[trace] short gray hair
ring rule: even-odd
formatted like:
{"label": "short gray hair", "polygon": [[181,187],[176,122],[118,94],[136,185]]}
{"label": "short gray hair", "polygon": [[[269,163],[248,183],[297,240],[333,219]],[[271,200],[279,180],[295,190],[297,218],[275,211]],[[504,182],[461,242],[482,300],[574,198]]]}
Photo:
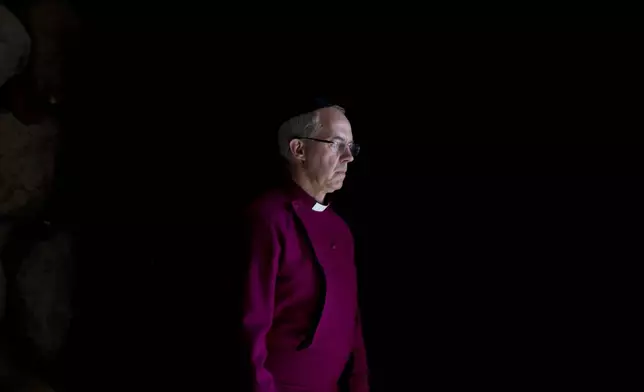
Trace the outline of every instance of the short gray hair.
{"label": "short gray hair", "polygon": [[[291,156],[290,147],[290,142],[295,138],[304,138],[313,137],[322,126],[320,119],[320,110],[325,108],[321,108],[311,112],[305,113],[291,118],[282,124],[278,132],[278,137],[279,151],[283,158],[290,160]],[[344,113],[345,111],[342,107],[334,105],[328,107],[336,109]]]}

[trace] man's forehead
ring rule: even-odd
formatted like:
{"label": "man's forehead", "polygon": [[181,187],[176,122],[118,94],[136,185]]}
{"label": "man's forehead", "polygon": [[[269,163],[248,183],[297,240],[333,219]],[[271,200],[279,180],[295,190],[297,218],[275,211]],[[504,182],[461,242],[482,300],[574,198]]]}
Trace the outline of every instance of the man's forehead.
{"label": "man's forehead", "polygon": [[329,138],[335,138],[346,141],[352,139],[352,131],[350,122],[343,113],[332,108],[329,112],[321,113],[321,118],[322,126],[320,130],[320,135]]}
{"label": "man's forehead", "polygon": [[346,121],[344,122],[333,122],[325,124],[321,127],[319,131],[318,136],[326,139],[333,139],[343,141],[352,141],[352,132],[350,124]]}

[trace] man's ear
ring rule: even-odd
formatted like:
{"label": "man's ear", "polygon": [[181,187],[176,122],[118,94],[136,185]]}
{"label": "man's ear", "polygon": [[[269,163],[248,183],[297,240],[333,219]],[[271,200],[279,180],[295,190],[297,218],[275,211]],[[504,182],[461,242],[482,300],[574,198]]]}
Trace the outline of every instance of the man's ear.
{"label": "man's ear", "polygon": [[289,148],[291,153],[295,159],[299,160],[303,160],[305,159],[304,152],[304,143],[299,139],[294,139],[289,142]]}

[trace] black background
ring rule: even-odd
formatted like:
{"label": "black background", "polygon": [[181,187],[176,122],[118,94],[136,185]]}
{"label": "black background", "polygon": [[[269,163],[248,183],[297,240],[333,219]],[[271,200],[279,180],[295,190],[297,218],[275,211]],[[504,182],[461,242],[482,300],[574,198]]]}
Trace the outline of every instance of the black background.
{"label": "black background", "polygon": [[637,266],[641,259],[641,154],[632,134],[641,129],[641,74],[627,38],[590,35],[470,34],[382,35],[298,37],[292,34],[232,34],[161,30],[131,31],[95,27],[82,40],[86,53],[69,68],[71,81],[59,194],[60,217],[76,228],[80,240],[77,309],[68,356],[67,377],[80,388],[157,388],[233,390],[226,386],[238,367],[234,318],[239,270],[233,231],[242,207],[277,178],[275,130],[307,100],[320,94],[345,107],[362,150],[335,205],[351,225],[356,238],[364,322],[374,391],[445,390],[492,387],[498,390],[593,386],[604,380],[612,387],[634,375],[638,303]]}

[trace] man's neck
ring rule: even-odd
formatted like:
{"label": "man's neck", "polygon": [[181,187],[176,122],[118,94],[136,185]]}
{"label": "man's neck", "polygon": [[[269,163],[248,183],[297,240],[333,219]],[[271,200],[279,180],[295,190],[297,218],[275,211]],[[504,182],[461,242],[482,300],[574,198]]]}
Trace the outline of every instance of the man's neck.
{"label": "man's neck", "polygon": [[312,197],[319,203],[323,204],[327,192],[317,189],[309,179],[305,176],[301,174],[293,174],[292,177],[293,181],[298,185],[308,194]]}

